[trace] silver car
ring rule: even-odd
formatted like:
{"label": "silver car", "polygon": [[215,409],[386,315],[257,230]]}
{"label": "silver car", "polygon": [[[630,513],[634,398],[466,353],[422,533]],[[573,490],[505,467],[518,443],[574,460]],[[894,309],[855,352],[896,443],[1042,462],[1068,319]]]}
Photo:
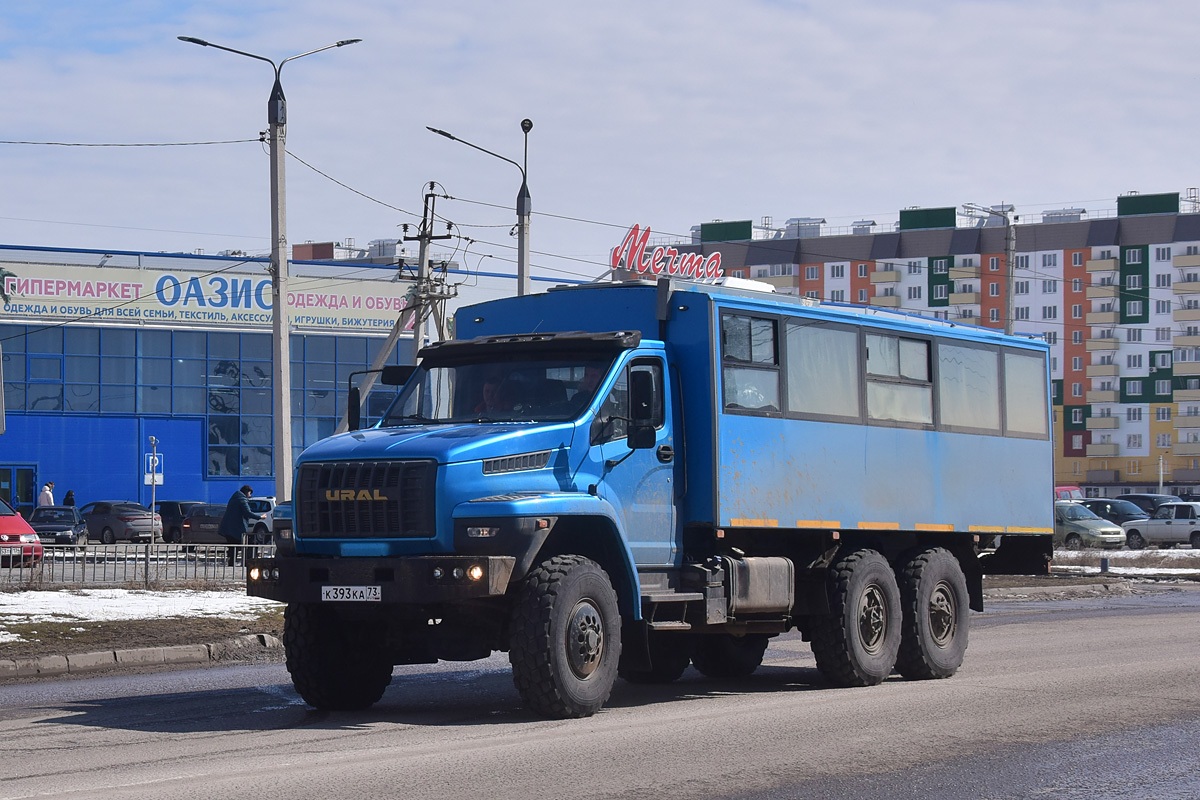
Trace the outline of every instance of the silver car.
{"label": "silver car", "polygon": [[1200,502],[1181,502],[1164,503],[1158,507],[1149,519],[1128,521],[1121,526],[1126,532],[1128,546],[1132,549],[1140,549],[1149,544],[1156,544],[1161,548],[1172,547],[1176,544],[1190,543],[1193,549],[1200,549]]}

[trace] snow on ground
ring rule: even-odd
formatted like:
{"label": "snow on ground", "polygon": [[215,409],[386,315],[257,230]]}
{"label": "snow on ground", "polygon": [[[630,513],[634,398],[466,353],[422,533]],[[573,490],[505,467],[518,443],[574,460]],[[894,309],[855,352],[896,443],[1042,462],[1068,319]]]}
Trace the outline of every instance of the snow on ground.
{"label": "snow on ground", "polygon": [[238,619],[255,619],[260,611],[279,605],[267,599],[251,597],[240,591],[151,591],[116,589],[77,589],[57,591],[26,591],[0,594],[0,642],[4,641],[4,623],[72,622],[98,622],[187,617],[220,617]]}
{"label": "snow on ground", "polygon": [[1057,550],[1053,558],[1053,572],[1061,574],[1099,574],[1101,559],[1107,559],[1109,563],[1107,574],[1130,577],[1151,576],[1190,577],[1200,577],[1200,553],[1194,549],[1168,549],[1118,550],[1110,551],[1090,549],[1071,551]]}

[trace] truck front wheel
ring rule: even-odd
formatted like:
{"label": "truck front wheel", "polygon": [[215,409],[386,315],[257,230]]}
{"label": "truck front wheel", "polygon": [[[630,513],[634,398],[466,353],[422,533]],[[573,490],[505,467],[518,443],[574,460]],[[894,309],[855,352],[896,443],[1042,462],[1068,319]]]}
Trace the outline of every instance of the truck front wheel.
{"label": "truck front wheel", "polygon": [[903,615],[901,642],[896,668],[905,677],[911,679],[931,679],[951,677],[962,663],[968,643],[969,617],[969,602],[965,578],[958,561],[950,552],[942,548],[930,548],[912,556],[903,567],[900,578]]}
{"label": "truck front wheel", "polygon": [[616,594],[606,573],[598,564],[582,556],[566,555],[550,558],[533,570],[520,589],[512,610],[510,652],[514,682],[525,704],[536,713],[550,718],[578,718],[592,715],[601,708],[609,696],[616,677],[621,648],[621,623]]}
{"label": "truck front wheel", "polygon": [[817,620],[813,628],[811,645],[818,669],[826,679],[838,686],[868,686],[880,683],[890,674],[896,662],[901,636],[901,600],[895,576],[887,560],[875,550],[861,550],[842,556],[831,568],[830,603],[832,614]]}
{"label": "truck front wheel", "polygon": [[329,609],[314,605],[289,603],[285,611],[284,640],[287,670],[291,675],[294,687],[307,704],[322,710],[348,711],[365,709],[378,701],[391,681],[392,665],[372,645],[369,635],[359,630],[347,628]]}

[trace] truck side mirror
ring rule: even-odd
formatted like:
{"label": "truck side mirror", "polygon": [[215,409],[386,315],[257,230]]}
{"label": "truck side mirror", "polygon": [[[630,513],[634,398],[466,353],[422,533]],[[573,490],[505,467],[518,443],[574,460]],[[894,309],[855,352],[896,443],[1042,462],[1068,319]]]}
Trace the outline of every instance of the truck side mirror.
{"label": "truck side mirror", "polygon": [[359,387],[351,387],[349,390],[347,404],[347,431],[354,431],[359,429],[361,422],[361,395]]}
{"label": "truck side mirror", "polygon": [[381,368],[380,382],[386,385],[395,386],[401,386],[405,384],[416,370],[416,365],[392,365]]}
{"label": "truck side mirror", "polygon": [[656,439],[655,430],[656,411],[660,401],[654,375],[651,371],[634,369],[629,374],[630,388],[629,393],[630,417],[626,440],[629,449],[645,449],[653,447]]}

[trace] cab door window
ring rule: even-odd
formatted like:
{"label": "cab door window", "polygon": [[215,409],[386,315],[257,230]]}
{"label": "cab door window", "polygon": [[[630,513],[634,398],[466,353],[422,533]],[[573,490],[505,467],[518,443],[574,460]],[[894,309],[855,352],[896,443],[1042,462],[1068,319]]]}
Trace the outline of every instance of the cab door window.
{"label": "cab door window", "polygon": [[615,383],[603,402],[594,424],[591,440],[593,444],[624,439],[628,433],[628,421],[631,416],[629,397],[629,374],[633,372],[647,372],[651,375],[655,388],[655,407],[650,410],[650,417],[656,429],[660,429],[664,423],[663,367],[660,359],[652,358],[644,358],[635,360],[619,374]]}

